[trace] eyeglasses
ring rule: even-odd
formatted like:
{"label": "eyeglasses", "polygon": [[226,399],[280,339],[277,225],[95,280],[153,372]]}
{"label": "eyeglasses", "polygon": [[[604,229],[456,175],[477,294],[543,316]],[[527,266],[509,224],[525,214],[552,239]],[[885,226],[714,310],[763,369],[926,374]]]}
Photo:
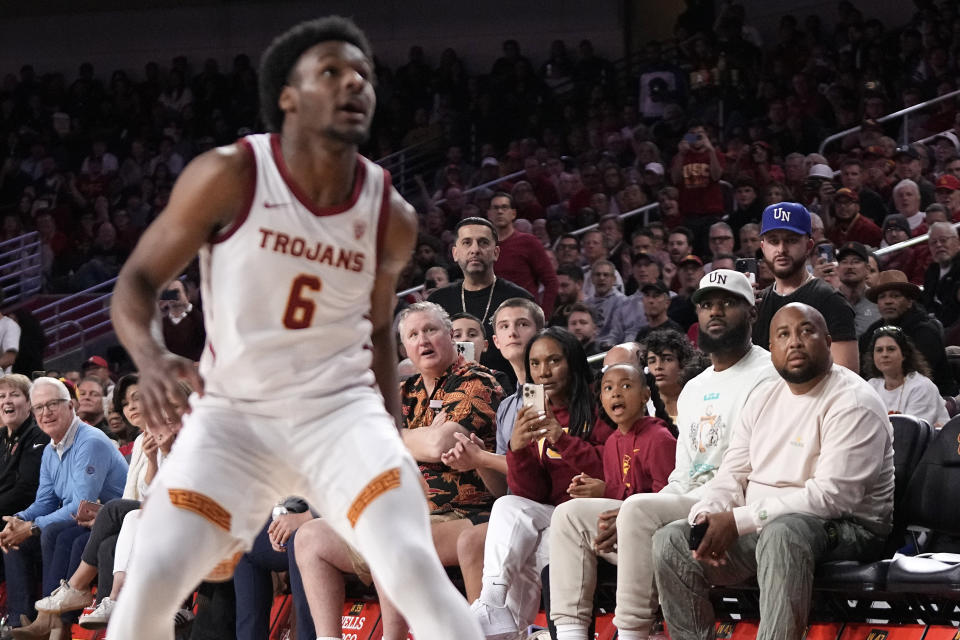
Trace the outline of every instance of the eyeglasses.
{"label": "eyeglasses", "polygon": [[712,242],[726,241],[730,241],[734,240],[734,238],[731,234],[727,236],[717,236],[711,237],[708,239]]}
{"label": "eyeglasses", "polygon": [[64,399],[55,399],[42,404],[32,406],[31,409],[35,415],[42,415],[44,411],[56,411],[60,404],[69,401]]}
{"label": "eyeglasses", "polygon": [[718,305],[725,311],[737,305],[738,301],[732,298],[716,298],[708,300],[704,300],[696,303],[696,308],[701,311],[706,311],[711,310]]}

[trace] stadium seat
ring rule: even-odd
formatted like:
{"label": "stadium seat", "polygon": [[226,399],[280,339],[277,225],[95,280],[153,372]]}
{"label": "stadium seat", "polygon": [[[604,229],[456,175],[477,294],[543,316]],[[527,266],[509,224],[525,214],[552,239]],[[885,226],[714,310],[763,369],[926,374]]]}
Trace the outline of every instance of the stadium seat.
{"label": "stadium seat", "polygon": [[891,562],[887,577],[887,590],[893,594],[903,594],[919,617],[929,624],[955,623],[960,617],[956,604],[960,599],[960,555],[956,554],[960,537],[960,511],[957,507],[960,502],[960,416],[951,420],[937,433],[913,474],[904,499],[904,517],[912,529],[927,532],[922,549],[924,555],[913,557],[898,557]]}

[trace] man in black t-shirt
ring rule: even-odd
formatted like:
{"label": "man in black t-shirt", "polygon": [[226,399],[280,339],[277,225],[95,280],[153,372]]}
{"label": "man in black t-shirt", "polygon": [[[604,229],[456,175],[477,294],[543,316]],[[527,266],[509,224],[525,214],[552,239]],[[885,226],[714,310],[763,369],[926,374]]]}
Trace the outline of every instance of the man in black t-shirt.
{"label": "man in black t-shirt", "polygon": [[824,317],[832,339],[831,352],[835,363],[859,373],[859,353],[856,339],[855,312],[843,296],[829,284],[812,276],[806,269],[806,259],[814,245],[811,235],[811,217],[806,208],[798,203],[783,202],[769,205],[763,212],[761,230],[761,249],[765,260],[775,277],[775,282],[760,293],[761,300],[758,304],[758,317],[753,329],[753,343],[769,350],[770,323],[775,313],[781,308],[792,302],[801,302],[818,310]]}
{"label": "man in black t-shirt", "polygon": [[437,289],[428,297],[428,301],[438,304],[449,314],[468,313],[480,319],[489,345],[488,349],[481,357],[480,364],[507,374],[513,382],[513,369],[495,346],[493,339],[492,315],[502,302],[511,298],[534,299],[528,291],[509,281],[495,276],[493,267],[499,256],[498,237],[494,225],[488,220],[477,217],[468,217],[459,222],[456,228],[456,241],[452,249],[453,257],[464,274],[464,278],[448,286]]}

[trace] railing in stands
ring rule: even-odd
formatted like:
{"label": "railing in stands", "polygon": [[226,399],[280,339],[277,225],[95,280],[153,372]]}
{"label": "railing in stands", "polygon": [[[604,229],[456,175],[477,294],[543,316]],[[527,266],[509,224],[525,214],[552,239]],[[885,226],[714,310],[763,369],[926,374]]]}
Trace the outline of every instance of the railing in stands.
{"label": "railing in stands", "polygon": [[[896,244],[881,248],[875,251],[873,255],[880,256],[896,252],[927,241],[930,234],[922,234],[922,235],[910,238],[906,240]],[[951,225],[960,232],[960,221]]]}
{"label": "railing in stands", "polygon": [[418,174],[423,175],[428,182],[432,181],[433,175],[442,161],[445,146],[443,138],[439,136],[405,148],[377,160],[377,164],[390,171],[393,179],[393,184],[404,197],[408,197],[415,193],[417,189],[415,178]]}
{"label": "railing in stands", "polygon": [[31,232],[0,243],[0,279],[0,297],[5,307],[27,299],[40,291],[42,284],[41,242],[38,233]]}
{"label": "railing in stands", "polygon": [[[494,180],[483,183],[467,189],[462,192],[464,196],[472,194],[481,190],[519,177],[523,175],[525,171],[521,170],[500,177]],[[438,205],[443,203],[447,200],[445,198],[441,198],[433,202],[433,204]]]}
{"label": "railing in stands", "polygon": [[109,331],[111,323],[109,313],[113,287],[117,279],[114,278],[77,293],[66,296],[34,310],[34,314],[39,320],[48,340],[47,354],[53,356],[76,349],[82,349],[90,336]]}
{"label": "railing in stands", "polygon": [[[618,216],[620,220],[626,219],[642,213],[644,216],[644,227],[649,223],[649,213],[654,209],[659,208],[659,203],[651,203],[624,213],[623,213]],[[570,232],[571,235],[581,235],[598,227],[600,223],[595,223]]]}
{"label": "railing in stands", "polygon": [[[904,137],[903,144],[908,144],[909,142],[906,138],[909,128],[908,126],[910,114],[924,109],[934,104],[960,96],[960,89],[959,89],[889,114],[888,114],[877,119],[876,122],[881,123],[903,117],[904,121],[902,129]],[[862,125],[859,125],[833,134],[829,136],[822,141],[818,150],[820,154],[823,154],[825,149],[830,143],[843,138],[852,133],[856,133],[862,129]]]}

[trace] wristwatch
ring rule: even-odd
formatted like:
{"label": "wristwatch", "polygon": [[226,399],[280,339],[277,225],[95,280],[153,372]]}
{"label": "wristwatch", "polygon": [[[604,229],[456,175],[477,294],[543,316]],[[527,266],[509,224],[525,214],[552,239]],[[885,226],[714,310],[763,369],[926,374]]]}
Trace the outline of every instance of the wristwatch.
{"label": "wristwatch", "polygon": [[40,535],[41,531],[39,525],[34,522],[32,524],[30,532],[32,537],[37,537]]}

